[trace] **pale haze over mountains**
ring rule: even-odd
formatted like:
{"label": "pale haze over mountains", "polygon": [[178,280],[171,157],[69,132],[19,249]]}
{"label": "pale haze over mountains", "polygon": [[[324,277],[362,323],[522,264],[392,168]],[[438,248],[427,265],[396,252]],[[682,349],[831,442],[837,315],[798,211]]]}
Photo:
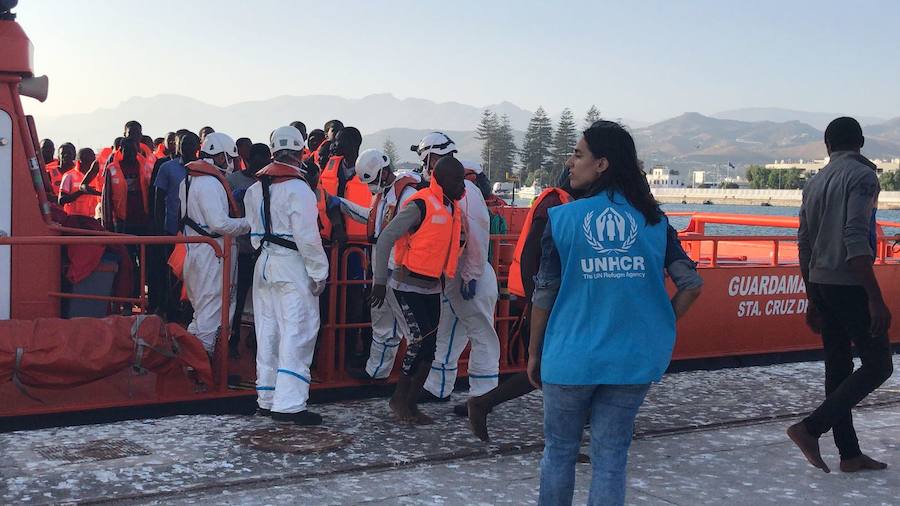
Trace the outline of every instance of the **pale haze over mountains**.
{"label": "pale haze over mountains", "polygon": [[[532,113],[507,101],[483,108],[454,102],[437,103],[426,99],[413,98],[399,99],[390,94],[377,94],[358,99],[348,99],[335,96],[283,96],[261,101],[244,102],[225,107],[213,106],[191,98],[175,95],[163,95],[147,98],[132,98],[110,109],[102,109],[89,113],[36,118],[39,135],[59,142],[70,141],[77,145],[98,147],[110,144],[128,120],[137,119],[144,125],[145,133],[156,137],[183,127],[196,131],[207,124],[234,137],[246,136],[257,142],[266,140],[271,129],[294,120],[304,121],[309,129],[320,128],[328,120],[336,118],[360,129],[364,136],[364,147],[379,147],[390,137],[403,161],[415,161],[415,155],[407,149],[426,133],[436,129],[446,132],[457,142],[461,158],[478,159],[481,146],[474,133],[485,108],[509,116],[519,146]],[[842,114],[798,111],[775,108],[746,108],[707,115],[688,113],[653,124],[619,118],[633,131],[641,157],[653,163],[761,163],[778,159],[823,158],[822,132],[827,122]],[[863,152],[872,157],[900,157],[900,120],[860,116],[868,140]],[[585,111],[575,110],[576,126],[581,127]],[[547,111],[555,121],[560,111]],[[603,103],[596,105],[604,113]]]}

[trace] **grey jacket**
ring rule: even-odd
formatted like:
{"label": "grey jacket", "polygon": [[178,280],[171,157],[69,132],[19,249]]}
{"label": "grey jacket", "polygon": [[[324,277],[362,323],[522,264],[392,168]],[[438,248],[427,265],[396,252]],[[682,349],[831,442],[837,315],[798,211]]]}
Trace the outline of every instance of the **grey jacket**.
{"label": "grey jacket", "polygon": [[801,270],[808,271],[808,281],[821,284],[852,285],[860,284],[847,262],[854,257],[865,256],[874,259],[876,248],[875,216],[880,186],[873,163],[858,153],[850,151],[832,152],[830,162],[805,185],[799,217],[798,244]]}

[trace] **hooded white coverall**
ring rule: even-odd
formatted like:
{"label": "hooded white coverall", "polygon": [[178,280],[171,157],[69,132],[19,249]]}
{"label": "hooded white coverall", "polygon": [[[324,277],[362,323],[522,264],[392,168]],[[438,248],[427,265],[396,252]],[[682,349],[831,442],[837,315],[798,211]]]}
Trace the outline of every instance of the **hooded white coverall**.
{"label": "hooded white coverall", "polygon": [[[458,361],[468,342],[472,343],[468,364],[470,391],[472,395],[482,395],[498,385],[500,351],[499,340],[494,325],[494,315],[498,294],[496,275],[488,259],[490,232],[490,216],[480,189],[471,181],[465,180],[466,194],[458,203],[466,219],[466,246],[461,255],[456,277],[446,281],[442,296],[441,315],[437,333],[436,355],[424,387],[431,393],[442,398],[449,397],[456,381]],[[475,297],[469,300],[463,299],[460,290],[462,283],[477,279]]]}
{"label": "hooded white coverall", "polygon": [[246,192],[244,202],[251,229],[251,242],[254,248],[263,247],[255,267],[252,292],[255,312],[254,316],[257,345],[257,387],[259,407],[281,413],[297,413],[306,409],[311,378],[310,369],[320,326],[319,297],[312,292],[316,284],[324,284],[328,276],[328,262],[319,234],[316,203],[316,196],[304,180],[290,179],[270,185],[271,233],[297,244],[297,251],[261,239],[265,231],[262,182],[255,183]]}
{"label": "hooded white coverall", "polygon": [[[378,307],[371,308],[372,341],[365,369],[368,375],[376,379],[384,379],[388,378],[394,366],[401,338],[409,335],[408,325],[391,286],[387,284],[385,303]],[[406,187],[398,199],[392,185],[383,190],[383,196],[376,208],[366,209],[342,198],[342,210],[351,218],[361,222],[367,222],[369,212],[376,212],[374,235],[376,239],[386,225],[385,216],[389,207],[394,207],[394,215],[398,212],[402,204],[418,191],[412,186]],[[409,177],[422,180],[416,173],[401,172],[396,174],[396,178]],[[389,270],[395,269],[394,257],[392,252],[389,262]],[[375,257],[374,244],[371,258]]]}
{"label": "hooded white coverall", "polygon": [[[185,290],[194,310],[193,319],[187,330],[202,342],[207,352],[212,353],[215,349],[217,334],[222,322],[222,291],[223,259],[216,257],[212,247],[206,244],[187,244],[183,272]],[[233,237],[248,233],[249,227],[246,219],[229,217],[229,203],[225,188],[214,176],[189,176],[180,184],[179,193],[182,216],[187,215],[206,231],[210,233]],[[235,306],[235,291],[237,248],[232,240],[230,271],[232,280],[228,320],[231,321]],[[194,230],[186,225],[183,232],[187,236],[201,236]],[[190,187],[186,204],[186,179],[190,177]],[[224,237],[214,239],[224,249]]]}

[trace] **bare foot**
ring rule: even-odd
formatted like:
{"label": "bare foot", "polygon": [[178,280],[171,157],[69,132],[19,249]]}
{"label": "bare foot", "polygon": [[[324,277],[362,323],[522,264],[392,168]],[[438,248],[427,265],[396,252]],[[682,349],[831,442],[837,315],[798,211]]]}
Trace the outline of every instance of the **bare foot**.
{"label": "bare foot", "polygon": [[850,473],[867,470],[884,470],[889,466],[885,463],[877,461],[865,455],[861,455],[857,457],[845,460],[841,460],[840,465],[840,470],[843,472]]}
{"label": "bare foot", "polygon": [[489,435],[487,427],[487,415],[489,414],[490,410],[479,404],[476,400],[476,398],[470,398],[467,402],[469,425],[474,434],[482,441],[489,442]]}
{"label": "bare foot", "polygon": [[415,414],[411,411],[406,403],[399,399],[392,398],[389,402],[389,406],[395,418],[402,423],[411,424],[417,420]]}
{"label": "bare foot", "polygon": [[810,464],[826,473],[830,473],[830,470],[822,458],[820,451],[818,438],[809,433],[804,423],[802,421],[787,428],[787,434],[790,438],[802,452]]}

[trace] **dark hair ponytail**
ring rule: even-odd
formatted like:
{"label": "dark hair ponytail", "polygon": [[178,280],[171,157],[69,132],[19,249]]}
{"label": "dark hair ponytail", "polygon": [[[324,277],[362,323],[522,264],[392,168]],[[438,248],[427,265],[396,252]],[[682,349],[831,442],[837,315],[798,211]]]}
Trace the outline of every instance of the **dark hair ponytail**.
{"label": "dark hair ponytail", "polygon": [[588,196],[595,195],[602,191],[607,191],[611,198],[614,192],[618,191],[643,215],[647,223],[652,225],[659,223],[664,214],[652,194],[644,172],[639,163],[633,138],[620,124],[611,121],[599,120],[582,133],[594,158],[607,158],[609,166],[591,186],[587,192]]}

